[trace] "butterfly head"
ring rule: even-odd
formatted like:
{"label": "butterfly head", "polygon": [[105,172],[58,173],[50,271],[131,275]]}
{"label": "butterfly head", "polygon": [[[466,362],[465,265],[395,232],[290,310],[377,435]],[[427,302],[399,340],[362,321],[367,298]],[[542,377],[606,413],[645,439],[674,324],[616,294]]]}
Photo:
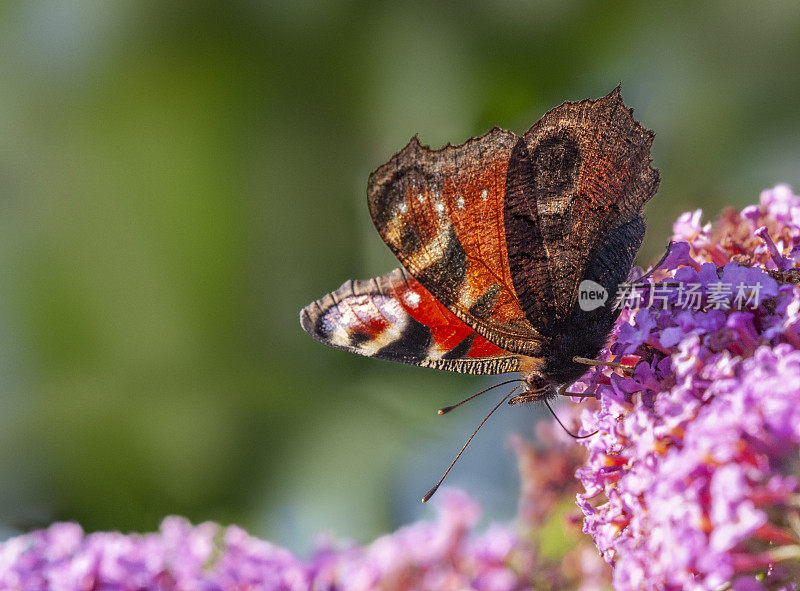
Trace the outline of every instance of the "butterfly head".
{"label": "butterfly head", "polygon": [[554,383],[538,373],[531,373],[524,376],[522,384],[523,389],[522,393],[510,399],[508,403],[512,405],[533,402],[539,402],[551,399],[557,395],[558,385]]}

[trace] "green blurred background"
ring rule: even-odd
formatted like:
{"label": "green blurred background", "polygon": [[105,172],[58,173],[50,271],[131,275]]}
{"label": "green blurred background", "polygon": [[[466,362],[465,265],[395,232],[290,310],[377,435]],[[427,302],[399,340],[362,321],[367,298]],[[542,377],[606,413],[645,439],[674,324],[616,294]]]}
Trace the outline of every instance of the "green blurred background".
{"label": "green blurred background", "polygon": [[[167,513],[235,523],[296,549],[308,548],[318,530],[363,540],[427,513],[417,501],[493,402],[481,399],[442,420],[433,411],[494,381],[387,364],[325,348],[301,333],[297,310],[351,277],[366,278],[396,266],[371,225],[365,203],[366,176],[417,133],[431,146],[460,142],[496,124],[522,133],[548,109],[566,100],[602,96],[622,80],[624,97],[642,123],[657,132],[652,156],[662,173],[661,191],[647,209],[650,223],[641,261],[660,255],[677,213],[702,206],[710,216],[727,204],[740,206],[757,200],[759,190],[782,180],[800,186],[800,2],[617,2],[500,0],[468,3],[321,1],[174,3],[141,1],[31,1],[0,4],[0,521],[8,533],[64,519],[77,519],[88,529],[152,530]],[[529,434],[536,410],[513,408],[492,419],[450,479],[480,499],[495,518],[514,515],[516,492],[514,459],[504,442],[511,430]]]}

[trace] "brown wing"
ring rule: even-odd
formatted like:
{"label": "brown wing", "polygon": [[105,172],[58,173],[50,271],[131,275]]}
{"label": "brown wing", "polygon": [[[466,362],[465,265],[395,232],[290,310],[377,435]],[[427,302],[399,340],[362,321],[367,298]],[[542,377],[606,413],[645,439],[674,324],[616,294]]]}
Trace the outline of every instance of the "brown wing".
{"label": "brown wing", "polygon": [[442,305],[402,268],[366,281],[347,281],[338,290],[305,307],[300,314],[301,325],[307,333],[320,342],[350,352],[366,356],[462,373],[481,374],[495,374],[519,370],[520,357],[502,349],[484,339]]}
{"label": "brown wing", "polygon": [[[510,157],[505,205],[505,225],[511,271],[515,289],[527,319],[544,335],[551,337],[563,330],[564,323],[575,314],[578,287],[583,278],[593,278],[611,291],[626,277],[644,233],[643,206],[656,192],[659,180],[658,171],[650,167],[649,152],[654,134],[642,127],[622,101],[618,87],[601,99],[564,104],[550,111],[520,138]],[[613,249],[608,244],[621,240],[625,243]]]}
{"label": "brown wing", "polygon": [[511,132],[494,128],[486,134],[457,147],[449,146],[435,151],[421,145],[416,137],[401,151],[372,174],[369,181],[368,200],[372,218],[381,236],[407,270],[440,302],[477,332],[504,349],[535,356],[541,352],[541,338],[535,327],[527,320],[515,293],[507,254],[503,207],[506,190],[506,175],[510,155],[519,138]]}

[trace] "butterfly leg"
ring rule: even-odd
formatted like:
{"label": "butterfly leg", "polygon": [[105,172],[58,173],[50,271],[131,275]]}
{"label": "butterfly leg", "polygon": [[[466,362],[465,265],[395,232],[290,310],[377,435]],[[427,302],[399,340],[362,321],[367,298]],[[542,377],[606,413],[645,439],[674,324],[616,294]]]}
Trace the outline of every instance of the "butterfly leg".
{"label": "butterfly leg", "polygon": [[525,403],[542,402],[554,397],[556,393],[553,389],[548,390],[544,390],[529,392],[515,396],[507,401],[509,405],[513,405]]}
{"label": "butterfly leg", "polygon": [[618,362],[596,360],[575,356],[577,357],[573,357],[573,362],[590,366],[602,366],[609,367],[613,369],[619,369],[628,377],[632,376],[635,368],[635,366],[625,365]]}
{"label": "butterfly leg", "polygon": [[663,264],[669,255],[673,244],[671,239],[666,248],[665,252],[659,260],[648,272],[644,274],[635,281],[630,283],[639,283],[648,278]]}
{"label": "butterfly leg", "polygon": [[572,384],[563,384],[558,386],[556,390],[556,395],[566,396],[576,398],[596,398],[596,393],[589,394],[568,392],[567,388]]}
{"label": "butterfly leg", "polygon": [[587,398],[594,396],[590,395],[574,394],[565,391],[569,384],[563,384],[554,389],[550,387],[516,396],[509,400],[508,404],[517,404],[527,402],[544,402],[550,412],[558,423],[564,430],[569,435],[575,439],[581,439],[590,437],[598,432],[597,431],[584,435],[578,435],[569,430],[558,417],[548,401],[556,395],[562,395]]}

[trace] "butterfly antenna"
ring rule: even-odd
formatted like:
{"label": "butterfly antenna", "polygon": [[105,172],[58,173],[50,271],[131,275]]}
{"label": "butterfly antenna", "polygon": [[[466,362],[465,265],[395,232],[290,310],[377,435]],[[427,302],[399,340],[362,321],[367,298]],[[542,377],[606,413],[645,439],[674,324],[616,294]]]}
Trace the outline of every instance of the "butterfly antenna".
{"label": "butterfly antenna", "polygon": [[635,281],[630,283],[639,283],[648,278],[664,263],[670,253],[673,242],[671,239],[666,248],[666,251],[655,265],[648,272],[644,274]]}
{"label": "butterfly antenna", "polygon": [[573,433],[566,427],[558,417],[546,399],[544,399],[544,402],[550,412],[558,423],[566,433],[575,439],[582,439],[590,437],[594,435],[600,431],[596,431],[587,435],[580,436]]}
{"label": "butterfly antenna", "polygon": [[426,493],[422,499],[422,503],[426,503],[434,495],[448,474],[480,429],[497,409],[504,404],[507,399],[519,389],[519,386],[511,390],[487,415],[474,431],[467,441],[463,446],[437,483]]}
{"label": "butterfly antenna", "polygon": [[439,415],[443,415],[462,405],[487,392],[498,387],[509,384],[522,381],[523,380],[517,379],[509,380],[496,384],[485,389],[461,401],[456,404],[439,409],[437,412]]}

